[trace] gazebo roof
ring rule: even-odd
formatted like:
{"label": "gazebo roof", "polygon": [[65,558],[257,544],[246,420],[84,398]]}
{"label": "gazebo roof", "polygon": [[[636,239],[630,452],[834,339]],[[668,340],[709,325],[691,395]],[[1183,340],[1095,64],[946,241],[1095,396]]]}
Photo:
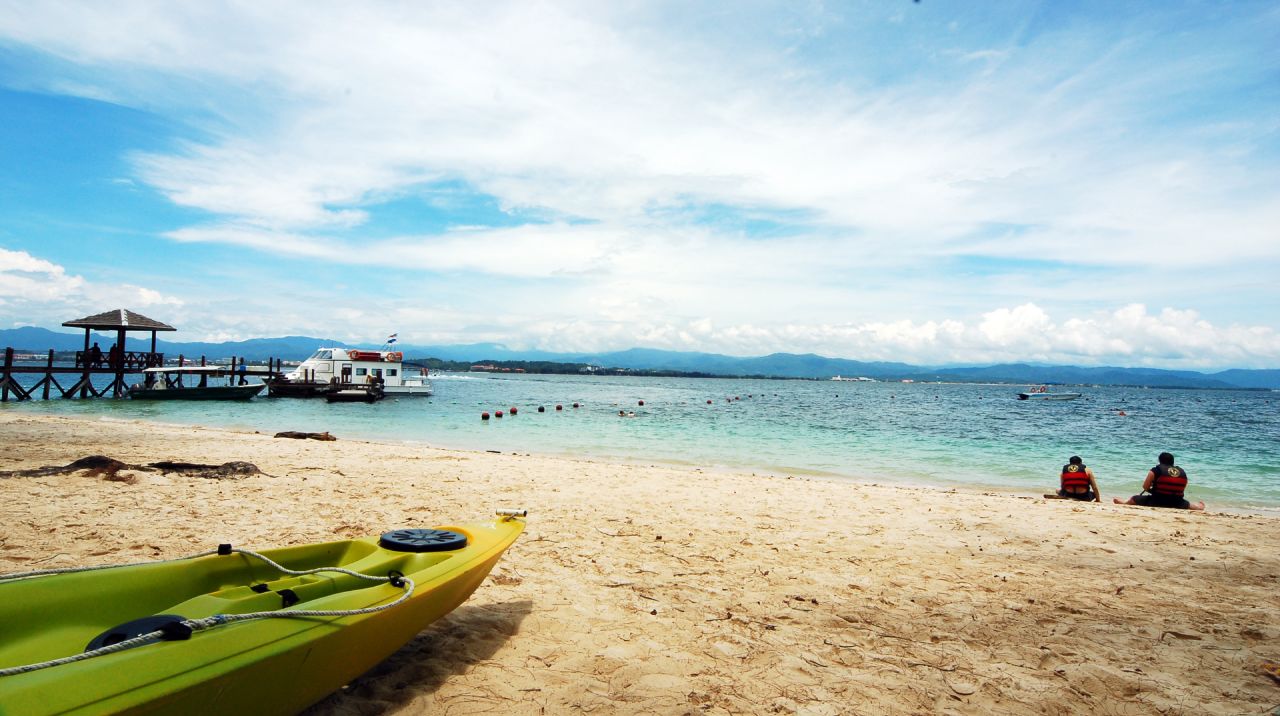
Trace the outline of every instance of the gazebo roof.
{"label": "gazebo roof", "polygon": [[150,318],[125,309],[117,309],[63,323],[62,326],[90,329],[112,329],[130,331],[176,331],[173,327]]}

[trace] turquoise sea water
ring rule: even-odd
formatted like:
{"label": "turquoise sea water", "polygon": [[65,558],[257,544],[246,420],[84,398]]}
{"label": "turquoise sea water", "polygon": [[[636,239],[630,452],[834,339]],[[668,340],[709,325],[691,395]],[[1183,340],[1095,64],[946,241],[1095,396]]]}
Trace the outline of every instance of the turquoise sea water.
{"label": "turquoise sea water", "polygon": [[[643,463],[672,463],[758,472],[940,486],[978,486],[1036,495],[1056,489],[1059,467],[1076,453],[1096,472],[1104,499],[1135,494],[1160,451],[1171,451],[1192,478],[1188,497],[1218,507],[1280,515],[1280,396],[1279,392],[1163,390],[1107,387],[1083,388],[1084,398],[1065,402],[1017,401],[1018,386],[524,375],[446,374],[433,377],[434,397],[390,399],[374,405],[259,398],[247,404],[168,401],[76,400],[1,404],[0,409],[262,430],[330,431],[340,437],[417,442],[440,447],[573,456]],[[519,414],[482,422],[480,412],[508,411],[514,405]],[[635,417],[618,417],[618,410],[635,411]]]}

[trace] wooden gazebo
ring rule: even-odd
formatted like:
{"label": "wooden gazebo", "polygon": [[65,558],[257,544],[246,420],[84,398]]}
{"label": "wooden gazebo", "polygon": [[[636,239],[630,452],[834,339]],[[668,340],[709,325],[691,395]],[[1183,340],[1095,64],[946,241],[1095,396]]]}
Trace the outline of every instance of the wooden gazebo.
{"label": "wooden gazebo", "polygon": [[[88,380],[89,370],[105,366],[110,368],[115,374],[112,384],[103,391],[109,390],[117,397],[123,395],[127,389],[124,380],[125,373],[141,371],[145,368],[163,366],[164,355],[156,352],[157,331],[176,331],[174,327],[125,309],[116,309],[72,321],[64,322],[62,326],[85,329],[84,351],[76,354],[76,367],[86,369],[84,380]],[[91,351],[90,345],[92,330],[115,331],[118,336],[115,345],[105,353],[100,350]],[[148,331],[152,334],[150,352],[126,350],[126,334],[131,331]],[[82,396],[89,385],[81,386]]]}

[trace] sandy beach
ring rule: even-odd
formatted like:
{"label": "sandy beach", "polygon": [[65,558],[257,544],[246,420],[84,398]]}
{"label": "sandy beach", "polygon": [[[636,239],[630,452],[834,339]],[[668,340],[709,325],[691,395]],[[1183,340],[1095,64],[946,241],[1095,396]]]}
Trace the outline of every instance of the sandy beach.
{"label": "sandy beach", "polygon": [[968,492],[814,480],[365,442],[275,439],[271,435],[130,422],[40,416],[0,411],[0,471],[59,465],[96,453],[131,463],[251,461],[266,474],[239,479],[204,479],[149,472],[120,472],[114,481],[86,474],[0,478],[0,571],[171,558],[201,551],[222,542],[259,549],[483,518],[499,507],[528,508],[528,529],[470,601],[423,632],[382,665],[310,709],[307,714],[613,713],[642,714],[800,713],[1223,714],[1268,713],[1280,703],[1280,686],[1259,670],[1263,659],[1280,660],[1280,520],[1260,516],[1156,510]]}

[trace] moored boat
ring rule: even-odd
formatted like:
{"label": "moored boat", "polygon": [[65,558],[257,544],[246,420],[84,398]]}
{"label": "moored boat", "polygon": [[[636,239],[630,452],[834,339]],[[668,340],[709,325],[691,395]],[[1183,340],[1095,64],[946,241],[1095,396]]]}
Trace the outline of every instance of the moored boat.
{"label": "moored boat", "polygon": [[394,652],[430,623],[451,611],[469,597],[524,528],[523,512],[505,511],[492,521],[422,530],[400,530],[373,537],[252,552],[225,545],[193,558],[63,573],[0,576],[0,624],[4,624],[4,639],[0,641],[0,713],[29,715],[75,713],[219,714],[224,713],[292,714],[325,697]]}
{"label": "moored boat", "polygon": [[[248,400],[254,397],[266,386],[262,383],[235,384],[237,375],[227,368],[220,366],[172,366],[149,368],[143,371],[144,382],[131,386],[127,392],[128,398],[140,400]],[[209,378],[225,380],[224,384],[208,385]],[[197,379],[199,383],[194,386],[186,383]]]}
{"label": "moored boat", "polygon": [[375,384],[361,385],[354,385],[334,384],[324,393],[326,401],[331,403],[340,402],[351,402],[374,403],[386,396],[381,386]]}
{"label": "moored boat", "polygon": [[364,350],[340,348],[321,348],[286,375],[268,380],[268,396],[273,397],[327,397],[332,383],[360,384],[371,378],[381,381],[383,393],[392,397],[417,396],[431,396],[432,388],[424,369],[414,369],[418,375],[406,375],[402,352],[385,350]]}

